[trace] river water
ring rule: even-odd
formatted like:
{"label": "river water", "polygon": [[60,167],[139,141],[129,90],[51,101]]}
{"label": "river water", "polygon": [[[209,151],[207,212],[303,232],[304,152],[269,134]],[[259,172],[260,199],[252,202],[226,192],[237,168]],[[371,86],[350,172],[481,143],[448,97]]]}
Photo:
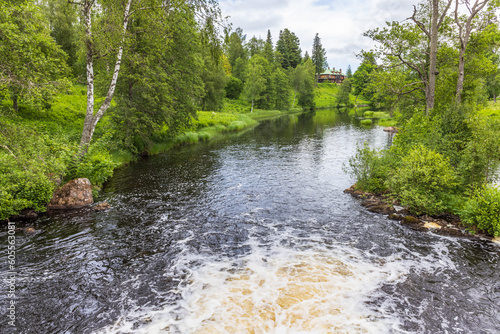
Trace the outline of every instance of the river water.
{"label": "river water", "polygon": [[[97,213],[87,209],[42,217],[34,223],[41,232],[31,237],[17,232],[16,330],[7,325],[7,293],[0,293],[0,333],[390,333],[500,333],[500,248],[496,245],[417,232],[361,207],[359,201],[342,192],[354,182],[342,170],[342,166],[355,152],[356,145],[367,141],[373,147],[386,147],[391,139],[380,127],[366,128],[333,111],[321,111],[312,116],[288,116],[263,123],[256,128],[222,141],[176,149],[164,155],[151,157],[117,170],[98,199],[108,201],[113,209]],[[7,291],[7,260],[1,262],[2,275],[1,290]],[[7,228],[0,230],[1,254],[6,254]]]}

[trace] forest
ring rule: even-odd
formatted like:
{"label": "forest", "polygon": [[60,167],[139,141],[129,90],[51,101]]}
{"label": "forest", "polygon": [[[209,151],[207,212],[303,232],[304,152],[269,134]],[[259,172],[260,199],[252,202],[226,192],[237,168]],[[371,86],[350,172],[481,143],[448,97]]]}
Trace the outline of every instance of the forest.
{"label": "forest", "polygon": [[[168,151],[174,146],[210,140],[218,135],[251,127],[261,119],[289,112],[312,112],[315,108],[338,107],[337,112],[361,104],[369,104],[371,110],[386,111],[399,130],[390,149],[374,150],[368,144],[360,148],[344,169],[356,180],[356,188],[362,191],[386,194],[416,214],[437,214],[445,212],[459,215],[472,233],[485,232],[494,236],[500,235],[500,191],[496,185],[500,158],[500,110],[495,102],[500,90],[499,59],[498,1],[425,0],[415,5],[407,20],[366,31],[364,35],[376,43],[375,49],[359,51],[360,64],[353,74],[349,67],[343,84],[316,83],[316,76],[329,67],[319,34],[301,43],[295,33],[284,27],[277,38],[268,31],[266,39],[247,37],[242,29],[232,27],[214,0],[73,0],[6,0],[0,6],[0,219],[6,219],[28,208],[43,212],[55,189],[73,178],[88,177],[97,193],[117,167],[140,157]],[[311,43],[311,53],[300,48]]]}

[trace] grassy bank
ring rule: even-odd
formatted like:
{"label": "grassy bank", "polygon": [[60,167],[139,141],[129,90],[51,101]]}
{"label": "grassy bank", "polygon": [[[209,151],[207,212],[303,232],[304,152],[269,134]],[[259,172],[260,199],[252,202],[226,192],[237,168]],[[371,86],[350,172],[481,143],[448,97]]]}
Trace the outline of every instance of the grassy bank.
{"label": "grassy bank", "polygon": [[[339,106],[337,102],[337,96],[340,86],[336,84],[324,82],[317,85],[315,89],[315,102],[316,108],[320,109],[324,109],[341,107],[345,107],[345,105]],[[369,105],[370,101],[366,100],[363,96],[358,96],[356,99],[356,95],[350,94],[349,99],[351,105]]]}

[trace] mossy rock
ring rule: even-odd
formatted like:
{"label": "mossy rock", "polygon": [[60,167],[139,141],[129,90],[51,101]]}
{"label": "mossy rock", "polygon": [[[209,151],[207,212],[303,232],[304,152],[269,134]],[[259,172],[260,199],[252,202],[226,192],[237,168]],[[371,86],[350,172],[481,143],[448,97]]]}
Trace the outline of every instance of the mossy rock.
{"label": "mossy rock", "polygon": [[400,215],[396,214],[393,213],[393,214],[388,215],[388,219],[392,220],[399,221],[403,220],[404,217]]}

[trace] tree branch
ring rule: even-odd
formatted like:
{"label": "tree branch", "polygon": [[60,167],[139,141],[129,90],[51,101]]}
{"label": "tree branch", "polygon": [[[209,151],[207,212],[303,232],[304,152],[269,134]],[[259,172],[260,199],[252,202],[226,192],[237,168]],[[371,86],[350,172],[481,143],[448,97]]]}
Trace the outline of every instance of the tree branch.
{"label": "tree branch", "polygon": [[440,17],[438,24],[438,29],[442,24],[447,13],[452,4],[453,0],[449,0],[447,5],[442,14]]}
{"label": "tree branch", "polygon": [[9,152],[17,161],[17,158],[11,150],[5,145],[0,145],[0,147],[2,147],[6,149],[8,152],[9,150]]}
{"label": "tree branch", "polygon": [[430,38],[430,34],[423,23],[417,20],[415,16],[417,12],[416,6],[414,4],[414,10],[413,14],[409,19],[413,20],[426,35]]}
{"label": "tree branch", "polygon": [[128,16],[127,14],[127,19],[129,18],[135,13],[139,11],[151,9],[161,9],[170,7],[170,3],[168,3],[168,4],[160,6],[152,6],[137,8],[129,12]]}

